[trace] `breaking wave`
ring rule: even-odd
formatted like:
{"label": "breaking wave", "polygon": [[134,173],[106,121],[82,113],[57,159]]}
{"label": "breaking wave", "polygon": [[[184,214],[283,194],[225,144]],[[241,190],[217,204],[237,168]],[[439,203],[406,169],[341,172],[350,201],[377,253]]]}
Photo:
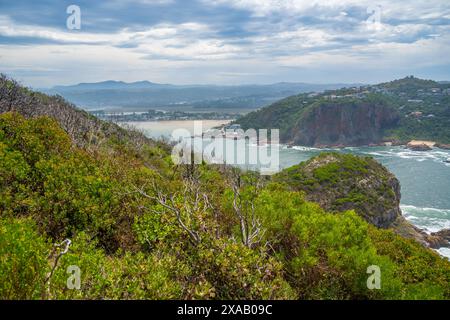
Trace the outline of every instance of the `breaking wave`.
{"label": "breaking wave", "polygon": [[387,150],[381,150],[362,152],[375,157],[391,157],[405,159],[412,159],[421,162],[429,160],[441,163],[445,162],[450,156],[450,152],[441,150],[434,149],[429,151],[415,151],[407,149],[401,147],[391,148]]}
{"label": "breaking wave", "polygon": [[442,229],[450,228],[450,209],[425,208],[408,205],[400,205],[404,217],[418,227],[428,232],[436,232]]}

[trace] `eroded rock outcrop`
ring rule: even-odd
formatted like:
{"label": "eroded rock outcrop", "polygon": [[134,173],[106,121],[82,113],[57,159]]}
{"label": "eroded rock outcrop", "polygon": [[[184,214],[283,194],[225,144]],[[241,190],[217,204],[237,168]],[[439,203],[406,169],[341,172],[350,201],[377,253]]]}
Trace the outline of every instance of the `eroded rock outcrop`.
{"label": "eroded rock outcrop", "polygon": [[352,155],[339,153],[324,153],[305,162],[287,169],[276,175],[274,179],[285,183],[294,190],[303,191],[307,199],[317,203],[327,211],[338,212],[349,210],[353,210],[370,223],[380,228],[390,228],[403,237],[413,239],[428,247],[435,249],[446,246],[450,246],[450,230],[445,230],[435,233],[429,234],[413,225],[403,217],[400,207],[400,184],[397,178],[382,165],[370,157],[360,157]]}
{"label": "eroded rock outcrop", "polygon": [[437,232],[433,233],[432,232],[429,236],[430,240],[429,241],[431,247],[431,240],[432,238],[435,242],[436,243],[435,248],[446,247],[450,247],[450,229],[444,229]]}
{"label": "eroded rock outcrop", "polygon": [[427,151],[432,150],[432,148],[435,144],[434,142],[430,141],[420,141],[412,140],[407,144],[407,148],[408,148],[414,151]]}
{"label": "eroded rock outcrop", "polygon": [[396,233],[406,238],[414,239],[419,242],[425,246],[435,249],[438,249],[442,247],[450,247],[450,229],[445,229],[438,232],[429,234],[423,230],[413,225],[409,222],[402,216],[399,216],[394,222],[391,227]]}
{"label": "eroded rock outcrop", "polygon": [[401,214],[400,205],[400,184],[396,177],[380,164],[371,158],[338,153],[324,153],[296,166],[287,169],[277,175],[276,179],[280,179],[296,190],[304,191],[308,200],[316,202],[328,211],[336,212],[348,210],[354,210],[366,220],[377,227],[388,228]]}
{"label": "eroded rock outcrop", "polygon": [[450,150],[450,144],[436,143],[435,145],[436,147],[441,149]]}

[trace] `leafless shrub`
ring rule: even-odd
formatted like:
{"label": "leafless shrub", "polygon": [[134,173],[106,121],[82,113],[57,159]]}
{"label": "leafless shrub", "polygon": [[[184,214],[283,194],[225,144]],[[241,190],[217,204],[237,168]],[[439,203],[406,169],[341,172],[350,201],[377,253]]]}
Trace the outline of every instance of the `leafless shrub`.
{"label": "leafless shrub", "polygon": [[258,175],[253,176],[247,183],[247,187],[250,187],[252,191],[250,197],[244,198],[241,191],[243,186],[242,173],[239,169],[234,169],[229,170],[229,184],[233,192],[233,210],[239,222],[241,236],[243,244],[248,247],[251,248],[257,245],[261,240],[264,233],[264,230],[259,220],[255,214],[255,200],[259,191],[262,189],[262,178]]}

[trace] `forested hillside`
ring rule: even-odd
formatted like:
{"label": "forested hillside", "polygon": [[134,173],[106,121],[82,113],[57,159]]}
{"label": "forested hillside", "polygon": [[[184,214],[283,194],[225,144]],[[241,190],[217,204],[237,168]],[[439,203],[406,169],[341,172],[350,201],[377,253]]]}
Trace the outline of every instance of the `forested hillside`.
{"label": "forested hillside", "polygon": [[[173,165],[169,146],[94,119],[58,98],[37,94],[3,78],[0,102],[0,299],[394,299],[450,299],[450,263],[431,250],[412,240],[404,239],[390,230],[380,229],[367,222],[354,210],[327,212],[317,204],[306,200],[303,191],[292,188],[292,181],[264,178],[253,172],[245,172],[227,166],[199,165]],[[367,289],[367,268],[372,265],[380,266],[382,280],[381,289]],[[68,266],[77,266],[81,271],[80,290],[67,288]],[[17,95],[11,96],[11,88],[19,90]],[[339,170],[328,173],[331,179]],[[365,170],[357,165],[353,170]]]}
{"label": "forested hillside", "polygon": [[292,96],[277,102],[272,105],[250,113],[236,120],[244,129],[257,128],[280,129],[281,142],[299,145],[323,147],[328,146],[357,146],[379,144],[384,142],[405,143],[413,139],[424,140],[430,140],[445,144],[450,143],[450,85],[411,77],[407,77],[403,79],[377,85],[356,87]]}

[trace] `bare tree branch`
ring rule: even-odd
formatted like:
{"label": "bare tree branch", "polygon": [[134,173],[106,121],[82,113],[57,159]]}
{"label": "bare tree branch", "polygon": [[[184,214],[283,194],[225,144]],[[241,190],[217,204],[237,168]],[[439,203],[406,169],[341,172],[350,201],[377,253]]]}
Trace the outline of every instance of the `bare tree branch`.
{"label": "bare tree branch", "polygon": [[243,244],[250,248],[258,244],[262,239],[264,231],[259,220],[255,214],[255,207],[254,202],[257,196],[257,192],[261,189],[261,182],[259,178],[257,178],[250,187],[252,187],[254,191],[250,198],[251,199],[243,199],[241,192],[242,182],[241,172],[237,170],[232,170],[230,182],[233,193],[233,209],[239,221],[240,231]]}

